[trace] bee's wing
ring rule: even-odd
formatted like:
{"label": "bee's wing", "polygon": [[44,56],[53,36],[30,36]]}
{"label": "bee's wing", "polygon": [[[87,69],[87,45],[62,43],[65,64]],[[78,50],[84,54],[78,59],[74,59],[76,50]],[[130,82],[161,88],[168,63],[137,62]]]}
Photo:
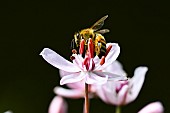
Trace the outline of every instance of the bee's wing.
{"label": "bee's wing", "polygon": [[109,16],[107,15],[103,17],[94,24],[91,28],[95,31],[96,31],[101,28],[104,24],[104,20]]}
{"label": "bee's wing", "polygon": [[110,32],[110,30],[108,29],[103,29],[95,32],[98,33],[102,34]]}

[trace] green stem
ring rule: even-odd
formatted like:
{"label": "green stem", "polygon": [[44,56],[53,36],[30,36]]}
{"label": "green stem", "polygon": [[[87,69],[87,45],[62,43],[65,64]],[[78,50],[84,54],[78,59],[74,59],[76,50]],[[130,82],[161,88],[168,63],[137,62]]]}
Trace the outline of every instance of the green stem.
{"label": "green stem", "polygon": [[121,113],[121,107],[120,106],[116,106],[116,108],[115,113]]}

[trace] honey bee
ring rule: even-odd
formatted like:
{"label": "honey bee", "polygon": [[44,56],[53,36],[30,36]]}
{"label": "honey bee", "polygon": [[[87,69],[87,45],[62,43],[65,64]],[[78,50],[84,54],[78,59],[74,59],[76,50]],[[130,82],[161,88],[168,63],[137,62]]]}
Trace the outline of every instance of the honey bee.
{"label": "honey bee", "polygon": [[106,42],[104,37],[105,36],[101,35],[110,31],[107,29],[98,30],[104,25],[104,20],[109,16],[107,15],[105,16],[100,19],[94,24],[89,28],[81,30],[80,32],[76,32],[74,35],[74,39],[72,41],[72,45],[71,45],[73,49],[75,48],[74,45],[75,42],[76,48],[79,48],[80,47],[80,43],[83,38],[84,40],[84,54],[85,54],[87,50],[88,40],[90,38],[92,39],[94,46],[94,54],[98,56],[100,58],[105,55],[106,51]]}

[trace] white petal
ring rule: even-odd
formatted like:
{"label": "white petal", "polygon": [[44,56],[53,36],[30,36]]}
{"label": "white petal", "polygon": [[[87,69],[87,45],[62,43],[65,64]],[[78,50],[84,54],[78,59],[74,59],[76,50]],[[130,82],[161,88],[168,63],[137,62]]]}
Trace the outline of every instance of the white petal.
{"label": "white petal", "polygon": [[108,76],[107,75],[102,77],[95,74],[96,73],[89,72],[91,73],[85,73],[87,74],[86,77],[86,81],[84,81],[88,84],[103,84],[107,82],[108,78]]}
{"label": "white petal", "polygon": [[100,63],[100,58],[97,56],[96,55],[93,59],[94,63],[95,63],[95,67],[101,66]]}
{"label": "white petal", "polygon": [[[84,83],[85,83],[83,79],[82,81],[73,83],[70,83],[66,84],[69,88],[76,89],[80,89],[84,90]],[[59,70],[60,75],[61,77],[66,76],[72,74],[76,74],[72,72],[68,72],[61,70]]]}
{"label": "white petal", "polygon": [[109,47],[107,46],[112,45],[112,47],[110,51],[106,57],[105,59],[105,63],[101,66],[102,68],[103,69],[107,67],[109,65],[115,61],[120,53],[120,48],[118,44],[116,43],[107,43],[106,46]]}
{"label": "white petal", "polygon": [[130,80],[129,85],[130,88],[129,93],[128,93],[126,102],[128,103],[136,99],[141,89],[144,82],[146,71],[147,73],[148,68],[146,67],[139,67],[135,69],[134,75],[132,79]]}
{"label": "white petal", "polygon": [[80,69],[84,69],[82,68],[82,64],[84,60],[81,55],[74,54],[73,56],[76,58],[73,60],[73,63],[79,67]]}
{"label": "white petal", "polygon": [[55,86],[54,91],[57,95],[63,96],[61,97],[71,98],[75,98],[76,99],[85,97],[84,96],[84,90],[68,89],[67,89],[60,87],[56,87]]}
{"label": "white petal", "polygon": [[59,72],[59,73],[61,77],[65,76],[76,73],[74,72],[68,72],[60,69]]}
{"label": "white petal", "polygon": [[85,74],[83,73],[73,73],[75,74],[71,74],[63,77],[62,78],[60,81],[60,85],[63,85],[68,83],[72,83],[79,82],[85,78]]}
{"label": "white petal", "polygon": [[70,62],[58,54],[52,50],[48,48],[44,48],[42,52],[39,54],[42,55],[43,58],[49,63],[55,67],[63,70],[69,72],[77,72],[81,70],[74,64]]}
{"label": "white petal", "polygon": [[83,80],[79,81],[81,82],[69,83],[67,85],[68,87],[73,89],[84,90],[85,84],[84,85],[85,81]]}
{"label": "white petal", "polygon": [[121,80],[126,80],[127,79],[126,76],[114,74],[109,72],[103,72],[97,71],[93,71],[93,73],[99,76],[103,77],[108,76],[108,80],[116,80],[114,81]]}
{"label": "white petal", "polygon": [[164,108],[162,104],[159,102],[154,102],[152,103],[151,103],[143,108],[143,109],[138,112],[139,113],[163,113],[164,112]]}
{"label": "white petal", "polygon": [[113,74],[122,75],[126,75],[126,73],[123,69],[123,68],[122,64],[118,61],[117,60],[115,61],[111,64],[107,66],[104,70],[106,72],[115,73]]}
{"label": "white petal", "polygon": [[54,98],[51,103],[49,107],[48,113],[66,113],[67,111],[67,105],[65,101],[62,97],[58,96],[54,97]]}

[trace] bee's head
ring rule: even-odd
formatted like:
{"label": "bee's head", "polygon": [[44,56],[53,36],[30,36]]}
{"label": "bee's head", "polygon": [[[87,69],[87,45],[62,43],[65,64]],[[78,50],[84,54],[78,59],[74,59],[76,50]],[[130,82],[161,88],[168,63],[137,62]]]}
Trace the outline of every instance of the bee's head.
{"label": "bee's head", "polygon": [[90,39],[88,38],[94,39],[95,34],[94,33],[93,29],[85,29],[81,31],[80,34],[82,38],[82,39],[86,40]]}

